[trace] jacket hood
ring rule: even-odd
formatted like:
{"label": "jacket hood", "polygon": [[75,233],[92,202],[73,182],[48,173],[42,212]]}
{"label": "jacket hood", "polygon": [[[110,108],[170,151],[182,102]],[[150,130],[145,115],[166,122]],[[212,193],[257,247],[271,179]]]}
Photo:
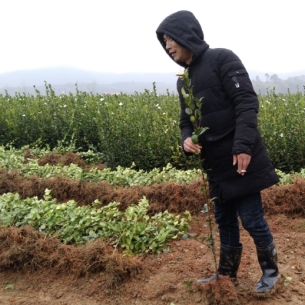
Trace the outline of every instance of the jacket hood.
{"label": "jacket hood", "polygon": [[[163,35],[165,34],[171,38],[179,44],[189,50],[193,53],[193,61],[205,51],[210,47],[204,40],[204,35],[200,24],[192,12],[184,10],[173,13],[163,20],[159,26],[156,31],[158,39],[166,52],[170,57],[173,61],[172,57],[166,49],[166,43],[164,42]],[[177,62],[181,66],[185,67],[189,66],[185,63]]]}

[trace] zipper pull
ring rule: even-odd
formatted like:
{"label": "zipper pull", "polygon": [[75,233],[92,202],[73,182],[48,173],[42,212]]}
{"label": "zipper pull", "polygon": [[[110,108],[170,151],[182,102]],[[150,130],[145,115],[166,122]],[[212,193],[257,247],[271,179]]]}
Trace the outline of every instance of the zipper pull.
{"label": "zipper pull", "polygon": [[236,76],[233,76],[232,79],[235,83],[235,87],[238,88],[239,88],[239,83]]}

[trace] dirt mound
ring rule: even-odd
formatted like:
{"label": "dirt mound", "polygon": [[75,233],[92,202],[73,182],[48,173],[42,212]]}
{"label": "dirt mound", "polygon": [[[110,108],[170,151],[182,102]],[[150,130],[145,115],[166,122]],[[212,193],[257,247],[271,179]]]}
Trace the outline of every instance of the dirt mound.
{"label": "dirt mound", "polygon": [[[94,168],[102,170],[105,167],[104,164],[97,163],[91,164],[86,164],[79,155],[76,154],[71,152],[67,152],[67,153],[63,155],[56,153],[51,153],[47,154],[39,158],[38,163],[38,165],[43,166],[47,164],[51,165],[55,165],[60,164],[67,166],[71,164],[75,164],[79,166],[80,168],[87,169]],[[27,150],[24,155],[25,159],[32,155]]]}
{"label": "dirt mound", "polygon": [[[4,169],[0,169],[0,195],[8,192],[17,193],[23,198],[36,196],[42,199],[46,188],[51,189],[53,198],[57,199],[58,203],[62,203],[73,199],[80,205],[88,205],[97,199],[104,205],[110,202],[115,201],[122,203],[120,209],[124,210],[129,206],[136,203],[144,196],[150,201],[150,214],[167,210],[173,213],[181,213],[187,210],[195,214],[200,212],[204,204],[202,197],[201,189],[203,185],[200,180],[194,181],[187,185],[179,185],[175,183],[166,183],[149,187],[134,186],[129,188],[113,186],[104,181],[96,182],[91,181],[71,180],[66,177],[60,176],[50,179],[43,179],[34,176],[27,178],[22,177],[16,172],[9,172]],[[262,197],[266,213],[275,214],[279,213],[305,215],[305,179],[297,178],[293,184],[282,186],[274,186],[268,189],[262,191]],[[60,163],[66,165],[73,163],[83,168],[103,168],[104,164],[94,164],[88,165],[76,154],[70,152],[64,155],[53,153],[48,154],[39,159],[39,164],[42,165],[48,164],[55,165]],[[34,157],[28,149],[24,154],[25,159]]]}
{"label": "dirt mound", "polygon": [[43,269],[45,272],[48,268],[59,275],[72,275],[76,277],[87,276],[94,274],[105,273],[105,284],[107,287],[112,286],[116,286],[130,276],[134,277],[141,269],[141,261],[135,257],[125,257],[123,256],[101,240],[97,240],[80,247],[76,247],[62,244],[57,238],[48,238],[44,235],[30,227],[22,227],[20,228],[1,228],[0,233],[0,270],[5,271],[10,270],[31,272]]}
{"label": "dirt mound", "polygon": [[205,285],[201,285],[199,289],[206,295],[206,298],[209,305],[236,305],[240,304],[238,298],[234,285],[230,279],[229,277],[221,276],[220,274],[218,281],[213,281],[209,282]]}
{"label": "dirt mound", "polygon": [[[43,198],[44,193],[47,188],[52,190],[51,194],[60,204],[69,200],[74,200],[80,205],[89,205],[97,198],[104,206],[113,201],[121,202],[120,209],[124,210],[129,206],[138,202],[144,195],[150,201],[150,214],[167,210],[173,213],[181,213],[187,210],[194,214],[199,213],[204,205],[201,191],[202,183],[200,180],[194,181],[187,185],[179,185],[175,183],[167,183],[146,187],[136,186],[128,188],[112,186],[107,182],[103,181],[97,182],[72,180],[64,176],[60,176],[50,179],[42,179],[36,176],[25,178],[19,175],[18,172],[9,172],[4,169],[0,169],[0,195],[8,192],[17,193],[23,198],[34,197]],[[268,189],[262,191],[262,197],[266,213],[275,214],[279,213],[305,215],[305,179],[297,178],[293,184],[284,186],[274,186]]]}
{"label": "dirt mound", "polygon": [[[126,257],[109,245],[100,240],[79,247],[63,244],[56,238],[49,238],[30,227],[14,228],[0,228],[0,304],[37,305],[43,304],[60,305],[68,304],[79,305],[96,305],[100,304],[117,305],[135,304],[148,305],[189,305],[202,304],[209,305],[238,304],[243,305],[288,304],[300,305],[305,303],[305,259],[304,255],[305,239],[305,179],[297,179],[293,184],[285,186],[275,186],[263,191],[262,195],[266,216],[278,248],[279,267],[283,277],[283,283],[275,294],[266,299],[259,299],[250,292],[261,275],[253,242],[250,236],[241,227],[241,241],[244,246],[241,265],[238,274],[238,281],[233,284],[227,277],[221,277],[220,281],[212,282],[207,285],[198,285],[196,279],[213,275],[215,270],[210,249],[205,245],[193,239],[181,240],[172,240],[168,250],[158,255],[148,254],[141,256]],[[201,181],[194,181],[188,185],[180,185],[170,183],[148,187],[133,187],[129,188],[115,187],[106,182],[74,181],[65,177],[58,177],[51,179],[43,179],[36,177],[24,178],[18,173],[0,169],[0,194],[11,192],[18,192],[22,198],[37,196],[42,199],[46,187],[52,190],[52,195],[59,203],[74,199],[80,205],[88,205],[98,198],[104,206],[112,201],[119,201],[123,210],[136,203],[145,195],[150,202],[151,214],[167,210],[174,213],[179,213],[189,210],[193,216],[189,233],[201,236],[207,236],[205,215],[200,212],[203,206],[201,188]],[[69,164],[74,163],[89,169],[91,165],[84,164],[76,154],[63,155],[51,154],[39,160],[40,164]],[[28,150],[24,158],[36,158]],[[215,242],[219,246],[219,236]]]}
{"label": "dirt mound", "polygon": [[268,213],[272,214],[276,214],[280,213],[287,214],[305,215],[305,179],[301,178],[297,178],[293,184],[282,186],[275,186],[271,188],[267,189],[262,192],[262,197],[265,209]]}
{"label": "dirt mound", "polygon": [[85,163],[81,158],[81,157],[74,153],[70,152],[69,152],[64,155],[59,154],[55,153],[50,153],[43,156],[39,158],[38,163],[38,165],[43,166],[47,164],[52,165],[62,164],[64,165],[77,164],[79,167],[84,168],[86,164]]}
{"label": "dirt mound", "polygon": [[[193,239],[183,240],[172,240],[169,252],[153,255],[125,257],[108,245],[104,244],[101,240],[78,247],[62,244],[55,238],[49,238],[30,228],[2,228],[0,232],[0,301],[4,304],[47,304],[61,305],[65,304],[88,305],[106,304],[113,305],[138,304],[145,305],[169,305],[222,304],[259,305],[272,304],[283,305],[289,303],[296,305],[304,304],[305,296],[305,259],[303,251],[305,244],[305,219],[300,217],[293,219],[282,214],[266,216],[278,247],[279,267],[284,279],[284,283],[275,294],[264,300],[252,295],[251,290],[261,275],[253,242],[247,233],[241,228],[241,241],[244,247],[237,283],[232,284],[226,277],[222,278],[220,283],[214,282],[206,286],[197,284],[196,279],[213,275],[215,268],[212,262],[212,253],[207,246]],[[192,219],[190,233],[195,234],[207,235],[204,214],[197,214]],[[217,236],[216,245],[220,244]]]}
{"label": "dirt mound", "polygon": [[85,182],[69,179],[66,177],[60,176],[50,179],[42,179],[34,176],[27,178],[19,176],[17,172],[9,172],[0,168],[0,194],[11,192],[19,194],[21,198],[34,197],[43,198],[44,193],[46,188],[51,189],[51,193],[52,197],[57,199],[58,203],[65,202],[73,199],[80,205],[90,205],[96,198],[105,205],[113,201],[117,201],[121,203],[121,209],[125,210],[129,206],[138,202],[145,195],[150,202],[150,212],[154,213],[166,210],[177,213],[183,212],[188,209],[191,212],[199,212],[203,205],[201,199],[200,181],[195,181],[188,185],[178,185],[174,183],[161,184],[150,187],[144,187],[136,186],[131,188],[115,187],[104,181],[98,182]]}

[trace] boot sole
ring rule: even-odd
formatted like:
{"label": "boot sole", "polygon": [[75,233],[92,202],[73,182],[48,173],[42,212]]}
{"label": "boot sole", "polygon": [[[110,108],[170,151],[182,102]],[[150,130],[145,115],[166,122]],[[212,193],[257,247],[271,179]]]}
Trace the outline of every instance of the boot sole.
{"label": "boot sole", "polygon": [[252,293],[253,295],[258,298],[266,298],[272,295],[277,292],[278,288],[284,283],[284,277],[281,275],[279,275],[279,276],[275,282],[274,281],[274,286],[273,288],[262,293],[255,291],[256,290],[252,291]]}

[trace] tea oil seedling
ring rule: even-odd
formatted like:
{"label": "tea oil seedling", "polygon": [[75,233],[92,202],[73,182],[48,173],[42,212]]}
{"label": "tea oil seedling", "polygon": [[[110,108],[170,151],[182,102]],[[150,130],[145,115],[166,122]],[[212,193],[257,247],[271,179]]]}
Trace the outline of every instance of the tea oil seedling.
{"label": "tea oil seedling", "polygon": [[188,292],[193,292],[192,286],[192,282],[188,281],[184,281],[183,283],[185,286]]}
{"label": "tea oil seedling", "polygon": [[[189,115],[194,130],[191,139],[194,144],[199,144],[199,136],[203,134],[208,128],[201,126],[201,122],[202,116],[201,112],[202,102],[203,97],[199,99],[193,95],[193,87],[188,72],[187,68],[184,73],[179,75],[183,82],[183,85],[181,91],[185,102],[187,106],[184,111]],[[203,184],[202,191],[204,198],[204,206],[201,212],[207,214],[206,220],[209,230],[208,236],[204,236],[199,241],[203,243],[207,243],[207,245],[213,254],[216,277],[218,279],[218,274],[216,254],[215,243],[215,234],[213,226],[213,216],[211,212],[212,211],[213,203],[214,198],[209,198],[208,183],[202,164],[203,160],[202,160],[200,152],[198,152],[198,166],[200,170]],[[197,236],[189,236],[195,238],[198,242]]]}

